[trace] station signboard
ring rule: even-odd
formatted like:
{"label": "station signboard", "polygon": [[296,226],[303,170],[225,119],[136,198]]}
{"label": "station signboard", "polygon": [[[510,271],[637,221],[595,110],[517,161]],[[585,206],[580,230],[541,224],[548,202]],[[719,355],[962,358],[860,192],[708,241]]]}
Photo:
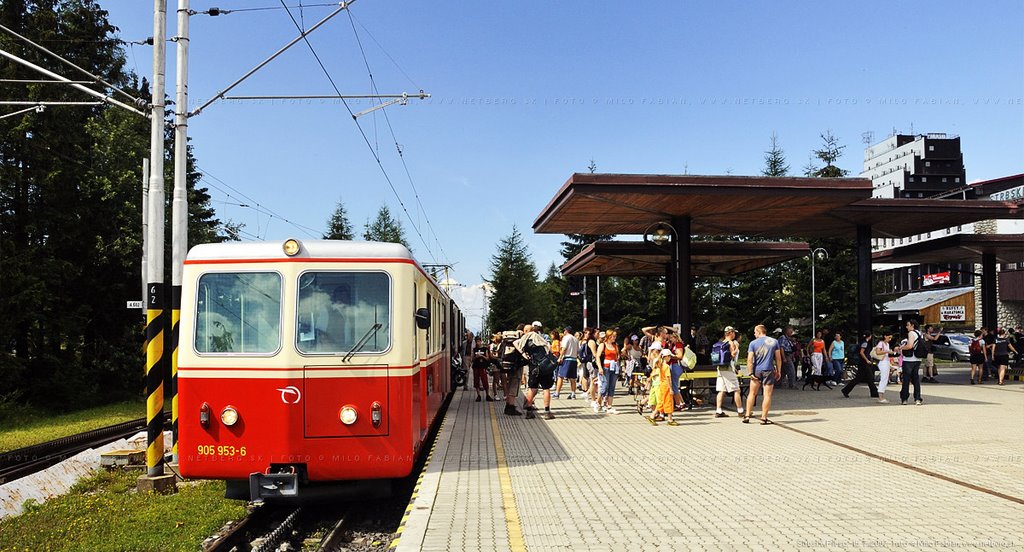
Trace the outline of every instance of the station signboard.
{"label": "station signboard", "polygon": [[940,306],[940,321],[945,322],[962,321],[966,321],[966,307],[961,305],[962,306]]}

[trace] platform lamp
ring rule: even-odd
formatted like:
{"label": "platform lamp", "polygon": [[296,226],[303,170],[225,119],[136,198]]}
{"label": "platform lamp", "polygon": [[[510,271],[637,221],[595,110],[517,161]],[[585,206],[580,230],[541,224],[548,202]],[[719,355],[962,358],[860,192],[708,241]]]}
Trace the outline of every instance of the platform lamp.
{"label": "platform lamp", "polygon": [[820,247],[811,251],[810,258],[811,262],[812,290],[812,326],[811,339],[816,339],[816,297],[815,266],[814,261],[817,256],[822,255],[824,259],[829,259],[828,251]]}
{"label": "platform lamp", "polygon": [[[662,221],[651,224],[644,232],[643,237],[645,243],[660,248],[671,241],[673,247],[671,255],[672,270],[672,274],[679,274],[679,248],[676,229],[670,223]],[[679,318],[678,298],[675,298],[671,307],[670,318]],[[672,282],[666,282],[666,288],[672,285]],[[670,322],[677,322],[680,320],[673,320]],[[672,297],[671,292],[667,296]]]}

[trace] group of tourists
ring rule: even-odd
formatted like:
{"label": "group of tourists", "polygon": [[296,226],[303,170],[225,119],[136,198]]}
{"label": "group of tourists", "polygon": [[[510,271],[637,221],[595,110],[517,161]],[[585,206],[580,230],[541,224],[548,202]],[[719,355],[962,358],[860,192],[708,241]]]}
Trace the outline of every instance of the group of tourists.
{"label": "group of tourists", "polygon": [[[747,424],[758,396],[764,392],[760,423],[773,424],[768,415],[775,385],[796,388],[798,366],[803,368],[802,378],[813,386],[814,382],[843,384],[847,366],[856,366],[857,372],[841,390],[845,398],[860,383],[868,384],[870,396],[886,404],[885,392],[893,377],[900,387],[900,404],[907,404],[912,394],[916,405],[922,405],[921,382],[937,382],[933,346],[944,329],[928,325],[921,329],[913,318],[905,322],[906,338],[894,344],[895,332],[886,329],[881,336],[862,335],[850,352],[841,332],[822,328],[806,344],[796,337],[793,326],[777,329],[773,338],[762,324],[754,328],[754,336],[746,350],[746,369],[742,377],[751,383],[745,405],[742,399],[738,361],[742,353],[736,329],[727,325],[712,343],[704,329],[692,328],[688,344],[680,334],[678,326],[647,326],[637,334],[619,336],[617,329],[586,328],[576,333],[570,326],[544,335],[539,320],[518,329],[494,334],[488,344],[478,336],[470,342],[477,401],[505,400],[505,415],[536,418],[535,399],[542,394],[544,418],[554,419],[550,407],[552,399],[585,397],[594,413],[616,415],[615,393],[620,382],[636,399],[634,407],[653,424],[663,421],[675,426],[674,412],[692,408],[690,393],[681,391],[680,380],[686,370],[698,364],[715,368],[716,418],[728,417],[722,405],[731,394],[737,415]],[[976,332],[971,347],[971,383],[979,383],[988,370],[998,371],[1000,386],[1005,378],[1011,351],[1019,357],[1012,333],[1002,329],[990,333],[984,328]],[[527,388],[520,410],[517,400],[520,387]]]}

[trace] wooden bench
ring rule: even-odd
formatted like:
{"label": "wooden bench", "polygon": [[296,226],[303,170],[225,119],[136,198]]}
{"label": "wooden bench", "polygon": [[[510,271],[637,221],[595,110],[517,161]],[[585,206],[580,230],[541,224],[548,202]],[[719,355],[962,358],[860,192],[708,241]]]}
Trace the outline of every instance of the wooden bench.
{"label": "wooden bench", "polygon": [[[689,390],[691,396],[700,398],[708,405],[714,405],[716,392],[715,387],[718,374],[716,369],[706,366],[697,366],[694,371],[688,371],[683,373],[679,379],[681,392],[684,388]],[[745,397],[749,387],[749,376],[742,373],[736,373],[740,384],[741,397]]]}

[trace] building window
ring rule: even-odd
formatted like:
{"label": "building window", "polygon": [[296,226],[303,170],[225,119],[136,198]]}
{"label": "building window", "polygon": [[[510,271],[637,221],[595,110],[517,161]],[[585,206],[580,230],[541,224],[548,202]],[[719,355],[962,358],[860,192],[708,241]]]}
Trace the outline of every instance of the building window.
{"label": "building window", "polygon": [[926,161],[925,165],[926,167],[930,167],[930,161]]}
{"label": "building window", "polygon": [[946,183],[947,182],[947,178],[945,177],[943,177],[942,180],[943,183]]}
{"label": "building window", "polygon": [[921,182],[926,183],[927,181],[927,177],[923,176],[922,175]]}
{"label": "building window", "polygon": [[934,151],[934,145],[929,145],[928,148],[929,151]]}
{"label": "building window", "polygon": [[960,178],[958,177],[956,177],[955,180],[956,183],[959,183],[960,182]]}

